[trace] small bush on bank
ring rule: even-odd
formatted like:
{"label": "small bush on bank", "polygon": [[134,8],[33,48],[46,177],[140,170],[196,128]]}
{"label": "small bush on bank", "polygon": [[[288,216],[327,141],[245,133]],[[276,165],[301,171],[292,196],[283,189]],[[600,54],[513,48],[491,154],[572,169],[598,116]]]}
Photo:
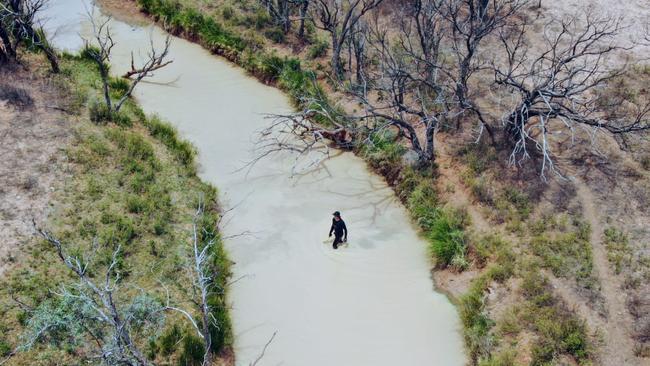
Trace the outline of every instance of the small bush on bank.
{"label": "small bush on bank", "polygon": [[11,346],[5,341],[1,339],[0,340],[0,357],[4,357],[10,354],[12,350]]}
{"label": "small bush on bank", "polygon": [[130,83],[127,79],[119,77],[111,77],[109,81],[109,87],[113,95],[118,98],[123,96],[127,92],[130,87]]}
{"label": "small bush on bank", "polygon": [[433,223],[429,231],[429,237],[431,244],[431,249],[436,259],[436,265],[443,268],[453,264],[459,270],[465,269],[466,265],[462,265],[467,250],[466,239],[464,228],[467,223],[466,213],[458,210],[450,209],[439,210]]}
{"label": "small bush on bank", "polygon": [[128,115],[122,112],[118,112],[110,111],[106,104],[99,102],[95,101],[90,103],[89,108],[89,117],[91,121],[98,124],[112,122],[119,126],[132,126],[132,122]]}

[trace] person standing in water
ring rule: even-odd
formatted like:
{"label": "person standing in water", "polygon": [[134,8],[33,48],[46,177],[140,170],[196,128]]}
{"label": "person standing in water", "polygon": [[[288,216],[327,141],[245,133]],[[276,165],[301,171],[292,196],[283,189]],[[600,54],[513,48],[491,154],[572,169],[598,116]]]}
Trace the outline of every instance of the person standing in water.
{"label": "person standing in water", "polygon": [[347,242],[347,237],[348,231],[344,221],[343,220],[339,211],[333,213],[332,225],[329,233],[329,237],[331,237],[334,231],[335,237],[333,244],[333,249],[337,249],[339,244],[344,243],[342,242]]}

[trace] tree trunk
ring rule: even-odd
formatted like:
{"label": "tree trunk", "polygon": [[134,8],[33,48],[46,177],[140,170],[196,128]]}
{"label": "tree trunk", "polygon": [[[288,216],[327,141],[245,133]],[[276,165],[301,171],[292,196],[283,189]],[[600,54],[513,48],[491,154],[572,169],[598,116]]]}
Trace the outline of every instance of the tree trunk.
{"label": "tree trunk", "polygon": [[309,5],[309,0],[303,0],[303,1],[300,8],[300,22],[299,31],[298,35],[300,39],[304,39],[305,37],[305,18],[307,17],[307,13]]}
{"label": "tree trunk", "polygon": [[333,74],[337,80],[342,80],[344,72],[340,57],[342,48],[342,45],[338,41],[337,37],[333,33],[332,38],[332,56],[331,61]]}
{"label": "tree trunk", "polygon": [[16,53],[12,45],[9,35],[4,28],[0,23],[0,40],[2,41],[4,49],[4,52],[8,59],[9,58],[14,58],[16,57]]}
{"label": "tree trunk", "polygon": [[60,72],[60,68],[57,55],[56,55],[54,51],[51,47],[44,45],[41,44],[39,47],[45,54],[47,58],[50,63],[51,67],[53,73],[58,73]]}

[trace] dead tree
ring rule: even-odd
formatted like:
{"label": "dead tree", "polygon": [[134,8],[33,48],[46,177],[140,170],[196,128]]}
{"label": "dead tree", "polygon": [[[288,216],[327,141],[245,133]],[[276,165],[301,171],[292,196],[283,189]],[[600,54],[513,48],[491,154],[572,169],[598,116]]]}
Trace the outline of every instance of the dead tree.
{"label": "dead tree", "polygon": [[[275,114],[266,116],[271,121],[269,125],[258,132],[253,151],[253,159],[246,163],[240,170],[246,169],[250,170],[259,162],[272,155],[286,152],[295,156],[291,174],[292,176],[317,166],[325,160],[330,157],[330,144],[341,149],[349,149],[354,146],[356,135],[355,123],[344,116],[338,114],[336,110],[316,99],[302,100],[302,105],[307,106],[303,111],[289,114]],[[333,127],[324,127],[326,124]]]}
{"label": "dead tree", "polygon": [[398,15],[396,34],[378,22],[374,22],[369,33],[368,42],[378,65],[368,70],[368,90],[350,92],[364,107],[364,113],[355,117],[370,122],[368,133],[372,134],[386,128],[394,128],[409,141],[410,147],[418,156],[419,165],[426,166],[435,159],[434,135],[440,123],[455,115],[454,84],[440,56],[445,30],[443,26],[444,19],[438,10],[439,2],[433,1],[415,1],[412,5],[403,7]]}
{"label": "dead tree", "polygon": [[305,24],[308,17],[309,6],[311,0],[297,0],[299,4],[299,24],[298,37],[303,40],[305,39]]}
{"label": "dead tree", "polygon": [[619,18],[601,17],[588,13],[581,17],[576,16],[551,20],[544,28],[544,49],[536,53],[529,49],[526,33],[526,25],[521,25],[515,35],[502,33],[501,38],[506,58],[504,65],[494,67],[495,82],[516,98],[514,103],[508,107],[503,122],[506,140],[512,147],[510,163],[521,163],[530,157],[530,147],[534,148],[541,158],[540,174],[544,178],[547,171],[558,173],[555,163],[552,135],[566,133],[573,138],[576,128],[585,128],[591,135],[601,130],[614,134],[637,133],[650,129],[647,109],[641,109],[635,118],[627,119],[605,119],[605,114],[599,108],[597,89],[623,73],[623,67],[608,67],[608,57],[624,47],[615,44],[614,38],[621,28]]}
{"label": "dead tree", "polygon": [[17,48],[22,44],[26,44],[31,47],[34,47],[42,51],[46,56],[54,73],[58,73],[60,69],[57,55],[53,48],[49,44],[41,27],[36,24],[36,14],[46,5],[46,0],[0,0],[0,62],[15,59]]}
{"label": "dead tree", "polygon": [[330,33],[332,51],[331,60],[331,64],[334,77],[338,80],[342,79],[344,74],[343,65],[341,59],[341,53],[353,30],[361,18],[367,13],[381,4],[383,0],[312,0],[312,17],[315,21],[316,27]]}
{"label": "dead tree", "polygon": [[285,34],[289,32],[291,27],[291,12],[293,4],[293,0],[259,0],[261,4],[267,11],[275,23],[281,26],[282,29]]}
{"label": "dead tree", "polygon": [[478,118],[482,128],[486,128],[494,143],[494,136],[492,130],[482,114],[478,105],[469,94],[469,81],[476,72],[487,69],[489,65],[484,57],[481,57],[480,49],[486,38],[502,29],[512,17],[516,15],[527,2],[527,0],[445,0],[437,2],[436,7],[442,16],[447,20],[450,31],[449,37],[452,54],[456,61],[452,74],[456,84],[456,97],[462,109],[472,112]]}
{"label": "dead tree", "polygon": [[92,41],[86,40],[86,48],[85,52],[95,63],[98,67],[102,83],[103,96],[109,115],[119,112],[122,106],[132,94],[135,88],[144,78],[153,76],[153,72],[171,63],[171,60],[166,60],[171,42],[170,35],[166,36],[163,47],[159,50],[155,47],[152,37],[150,40],[150,49],[144,62],[141,67],[136,67],[134,61],[132,52],[131,70],[124,74],[123,77],[132,79],[129,87],[114,104],[111,98],[110,81],[110,71],[111,53],[115,43],[113,39],[110,27],[110,17],[102,20],[98,20],[93,13],[89,13],[88,17],[92,26],[93,32],[93,37]]}
{"label": "dead tree", "polygon": [[69,254],[63,244],[49,232],[36,228],[41,236],[52,246],[61,262],[75,275],[79,282],[74,288],[62,287],[57,294],[62,301],[57,308],[42,304],[29,321],[27,341],[21,348],[28,349],[38,341],[46,340],[50,335],[56,337],[65,332],[70,337],[79,339],[74,343],[82,344],[84,339],[88,340],[87,345],[96,348],[96,354],[106,365],[150,365],[137,343],[133,328],[140,329],[137,323],[158,324],[162,321],[162,306],[145,294],[131,298],[131,302],[123,303],[119,299],[124,289],[120,284],[120,275],[115,269],[121,254],[119,245],[113,253],[112,259],[99,283],[89,275],[89,258],[80,258]]}
{"label": "dead tree", "polygon": [[[346,44],[348,51],[348,70],[355,70],[355,82],[357,86],[362,88],[363,90],[367,81],[364,75],[367,62],[367,48],[366,50],[368,31],[368,27],[365,21],[361,20],[353,27],[350,33],[350,36]],[[350,80],[352,83],[352,76],[350,76]]]}
{"label": "dead tree", "polygon": [[215,244],[213,238],[206,243],[200,243],[199,222],[203,215],[203,207],[200,201],[193,220],[193,230],[190,268],[191,266],[191,277],[193,286],[198,295],[198,299],[196,302],[199,308],[201,316],[201,323],[200,330],[204,344],[204,354],[203,365],[208,366],[212,364],[212,338],[210,330],[211,326],[218,326],[212,314],[212,310],[208,300],[212,290],[214,278],[217,274],[211,272],[209,263],[212,261],[212,251]]}

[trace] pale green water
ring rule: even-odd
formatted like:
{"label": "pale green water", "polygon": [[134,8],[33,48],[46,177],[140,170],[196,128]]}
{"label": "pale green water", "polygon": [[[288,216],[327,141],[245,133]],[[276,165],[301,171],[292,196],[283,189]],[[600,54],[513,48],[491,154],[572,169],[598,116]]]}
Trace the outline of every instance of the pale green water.
{"label": "pale green water", "polygon": [[[234,264],[234,278],[245,277],[233,284],[230,292],[238,365],[247,365],[255,359],[273,332],[278,332],[260,365],[317,366],[462,365],[466,362],[457,312],[445,297],[434,291],[429,272],[426,245],[409,221],[407,213],[381,178],[368,171],[363,161],[349,153],[342,153],[326,162],[320,170],[290,178],[291,156],[276,156],[257,165],[248,175],[233,172],[251,157],[252,135],[266,124],[262,114],[290,110],[288,100],[279,91],[261,84],[227,62],[182,39],[174,38],[171,51],[172,65],[157,72],[151,83],[142,83],[135,96],[147,113],[156,113],[176,126],[184,136],[196,145],[200,153],[201,177],[219,187],[225,208],[237,205],[229,222],[223,229],[225,236],[251,230],[255,235],[233,238],[226,243]],[[83,20],[84,7],[79,0],[53,0],[47,12],[49,31],[59,30],[53,41],[60,48],[75,49],[82,46],[78,34],[88,32],[88,25]],[[136,27],[114,20],[113,28],[116,45],[113,61],[114,71],[119,74],[129,65],[131,49],[146,51],[150,32],[161,42],[164,33],[158,28]],[[333,210],[341,210],[350,232],[350,247],[335,251],[325,243]]]}

